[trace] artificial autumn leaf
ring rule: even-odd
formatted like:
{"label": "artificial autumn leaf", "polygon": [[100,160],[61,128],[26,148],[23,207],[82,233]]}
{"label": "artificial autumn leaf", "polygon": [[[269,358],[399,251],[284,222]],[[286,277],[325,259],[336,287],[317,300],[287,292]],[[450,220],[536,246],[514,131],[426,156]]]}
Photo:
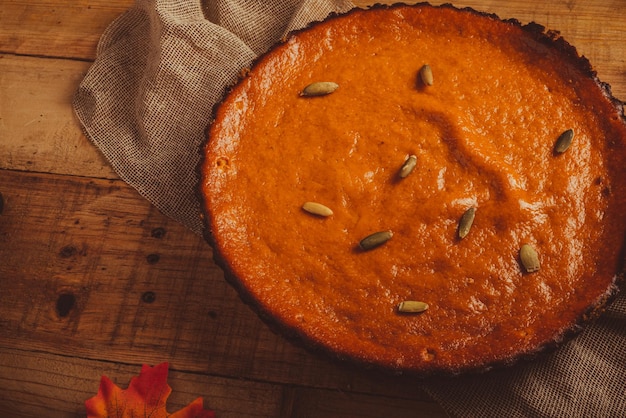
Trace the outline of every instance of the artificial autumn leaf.
{"label": "artificial autumn leaf", "polygon": [[88,418],[126,418],[139,417],[162,418],[215,418],[214,412],[203,408],[202,398],[197,399],[182,409],[172,414],[166,412],[166,401],[171,392],[171,388],[167,383],[168,363],[163,363],[153,367],[143,365],[139,376],[131,379],[128,389],[122,390],[117,386],[106,376],[102,376],[98,394],[85,402]]}

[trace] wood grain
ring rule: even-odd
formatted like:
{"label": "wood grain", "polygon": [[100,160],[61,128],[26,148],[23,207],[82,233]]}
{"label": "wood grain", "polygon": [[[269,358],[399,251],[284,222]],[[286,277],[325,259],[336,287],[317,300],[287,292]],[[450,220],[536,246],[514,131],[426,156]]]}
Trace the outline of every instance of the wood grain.
{"label": "wood grain", "polygon": [[90,1],[36,0],[25,1],[13,0],[0,0],[0,52],[13,54],[95,60],[97,43],[102,33],[111,22],[133,4],[133,0],[113,0],[104,2]]}
{"label": "wood grain", "polygon": [[[167,379],[173,391],[168,400],[168,411],[174,412],[202,395],[205,407],[214,410],[219,418],[260,417],[296,417],[303,418],[324,416],[329,418],[356,417],[368,418],[393,417],[443,417],[440,408],[430,400],[404,399],[393,396],[374,397],[344,390],[331,390],[289,385],[281,385],[202,374],[181,372],[171,368]],[[127,387],[130,379],[138,373],[138,367],[133,365],[81,359],[24,350],[4,349],[0,361],[0,385],[3,389],[3,395],[0,399],[0,415],[13,417],[85,417],[84,401],[95,395],[102,375],[106,374],[115,384],[123,388]]]}
{"label": "wood grain", "polygon": [[[131,378],[139,373],[136,365],[116,364],[37,352],[11,349],[4,349],[0,361],[0,385],[4,392],[0,400],[0,413],[4,417],[30,416],[35,417],[85,417],[84,401],[96,394],[102,374],[106,374],[114,383],[123,388],[127,387]],[[283,398],[283,386],[207,375],[192,374],[170,370],[168,380],[173,392],[168,399],[168,411],[172,412],[182,408],[200,396],[203,397],[205,407],[215,410],[219,417],[279,417]]]}
{"label": "wood grain", "polygon": [[99,151],[84,137],[71,107],[72,97],[90,64],[85,62],[60,59],[44,59],[26,56],[0,55],[0,139],[0,168],[49,173],[75,175],[102,178],[118,178]]}

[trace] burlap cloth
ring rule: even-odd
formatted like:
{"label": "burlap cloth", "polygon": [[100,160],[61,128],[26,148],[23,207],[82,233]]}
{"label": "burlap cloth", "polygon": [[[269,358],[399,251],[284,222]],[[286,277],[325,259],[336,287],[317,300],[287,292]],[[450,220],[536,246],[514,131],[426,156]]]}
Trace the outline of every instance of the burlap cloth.
{"label": "burlap cloth", "polygon": [[[332,11],[341,12],[354,7],[350,2],[342,0],[216,0],[203,3],[199,0],[138,0],[136,4],[109,26],[98,44],[97,58],[76,93],[74,108],[87,136],[102,152],[119,175],[165,214],[181,222],[197,233],[201,233],[198,202],[195,195],[196,171],[204,129],[209,121],[213,105],[236,78],[239,71],[288,32],[325,17]],[[598,321],[557,351],[536,361],[480,375],[425,383],[424,388],[454,417],[626,417],[626,294],[622,295]]]}

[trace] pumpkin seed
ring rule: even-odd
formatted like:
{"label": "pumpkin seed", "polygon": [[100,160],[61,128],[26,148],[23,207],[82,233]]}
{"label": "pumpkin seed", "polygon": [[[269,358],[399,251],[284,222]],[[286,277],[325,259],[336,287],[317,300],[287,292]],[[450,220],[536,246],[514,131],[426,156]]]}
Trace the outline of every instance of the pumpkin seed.
{"label": "pumpkin seed", "polygon": [[470,230],[474,220],[476,208],[472,207],[465,211],[460,220],[458,228],[458,236],[462,239],[467,236]]}
{"label": "pumpkin seed", "polygon": [[555,144],[555,152],[560,154],[566,151],[570,146],[572,142],[574,136],[574,132],[572,129],[568,129],[561,134],[557,140]]}
{"label": "pumpkin seed", "polygon": [[426,64],[421,67],[419,74],[421,79],[424,84],[428,86],[432,86],[434,83],[433,75],[431,67],[427,64]]}
{"label": "pumpkin seed", "polygon": [[425,311],[430,307],[427,303],[420,301],[404,301],[400,302],[397,308],[398,312],[405,313],[420,313]]}
{"label": "pumpkin seed", "polygon": [[371,234],[364,238],[360,241],[359,246],[364,250],[370,250],[379,246],[383,244],[389,240],[393,235],[392,231],[381,231]]}
{"label": "pumpkin seed", "polygon": [[401,178],[405,178],[415,169],[417,161],[417,157],[414,155],[410,155],[406,161],[405,161],[400,170],[399,175]]}
{"label": "pumpkin seed", "polygon": [[532,273],[540,270],[540,264],[537,252],[535,250],[531,245],[527,244],[523,244],[520,250],[520,256],[521,262],[523,266],[527,273]]}
{"label": "pumpkin seed", "polygon": [[304,88],[300,94],[300,96],[321,96],[329,94],[335,91],[339,86],[337,83],[326,81],[319,82],[315,82],[310,84]]}
{"label": "pumpkin seed", "polygon": [[326,217],[333,215],[333,211],[325,205],[315,202],[305,202],[302,207],[302,209],[311,214],[319,216]]}

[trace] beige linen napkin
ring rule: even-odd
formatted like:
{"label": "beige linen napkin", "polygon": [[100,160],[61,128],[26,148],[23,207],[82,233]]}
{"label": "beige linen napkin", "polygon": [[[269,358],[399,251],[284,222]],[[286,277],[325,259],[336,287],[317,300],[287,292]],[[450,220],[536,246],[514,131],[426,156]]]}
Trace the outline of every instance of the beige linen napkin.
{"label": "beige linen napkin", "polygon": [[[131,185],[165,214],[179,221],[197,233],[201,233],[200,208],[196,196],[196,167],[200,159],[199,151],[214,103],[220,99],[226,87],[235,81],[240,70],[288,32],[325,17],[330,13],[350,10],[354,6],[346,0],[210,0],[202,4],[200,0],[137,0],[136,4],[110,25],[99,42],[96,59],[75,95],[74,108],[87,136],[102,152],[122,179]],[[452,416],[463,417],[626,417],[626,295],[622,295],[599,321],[558,351],[537,361],[479,375],[446,380],[427,381],[425,388]]]}

